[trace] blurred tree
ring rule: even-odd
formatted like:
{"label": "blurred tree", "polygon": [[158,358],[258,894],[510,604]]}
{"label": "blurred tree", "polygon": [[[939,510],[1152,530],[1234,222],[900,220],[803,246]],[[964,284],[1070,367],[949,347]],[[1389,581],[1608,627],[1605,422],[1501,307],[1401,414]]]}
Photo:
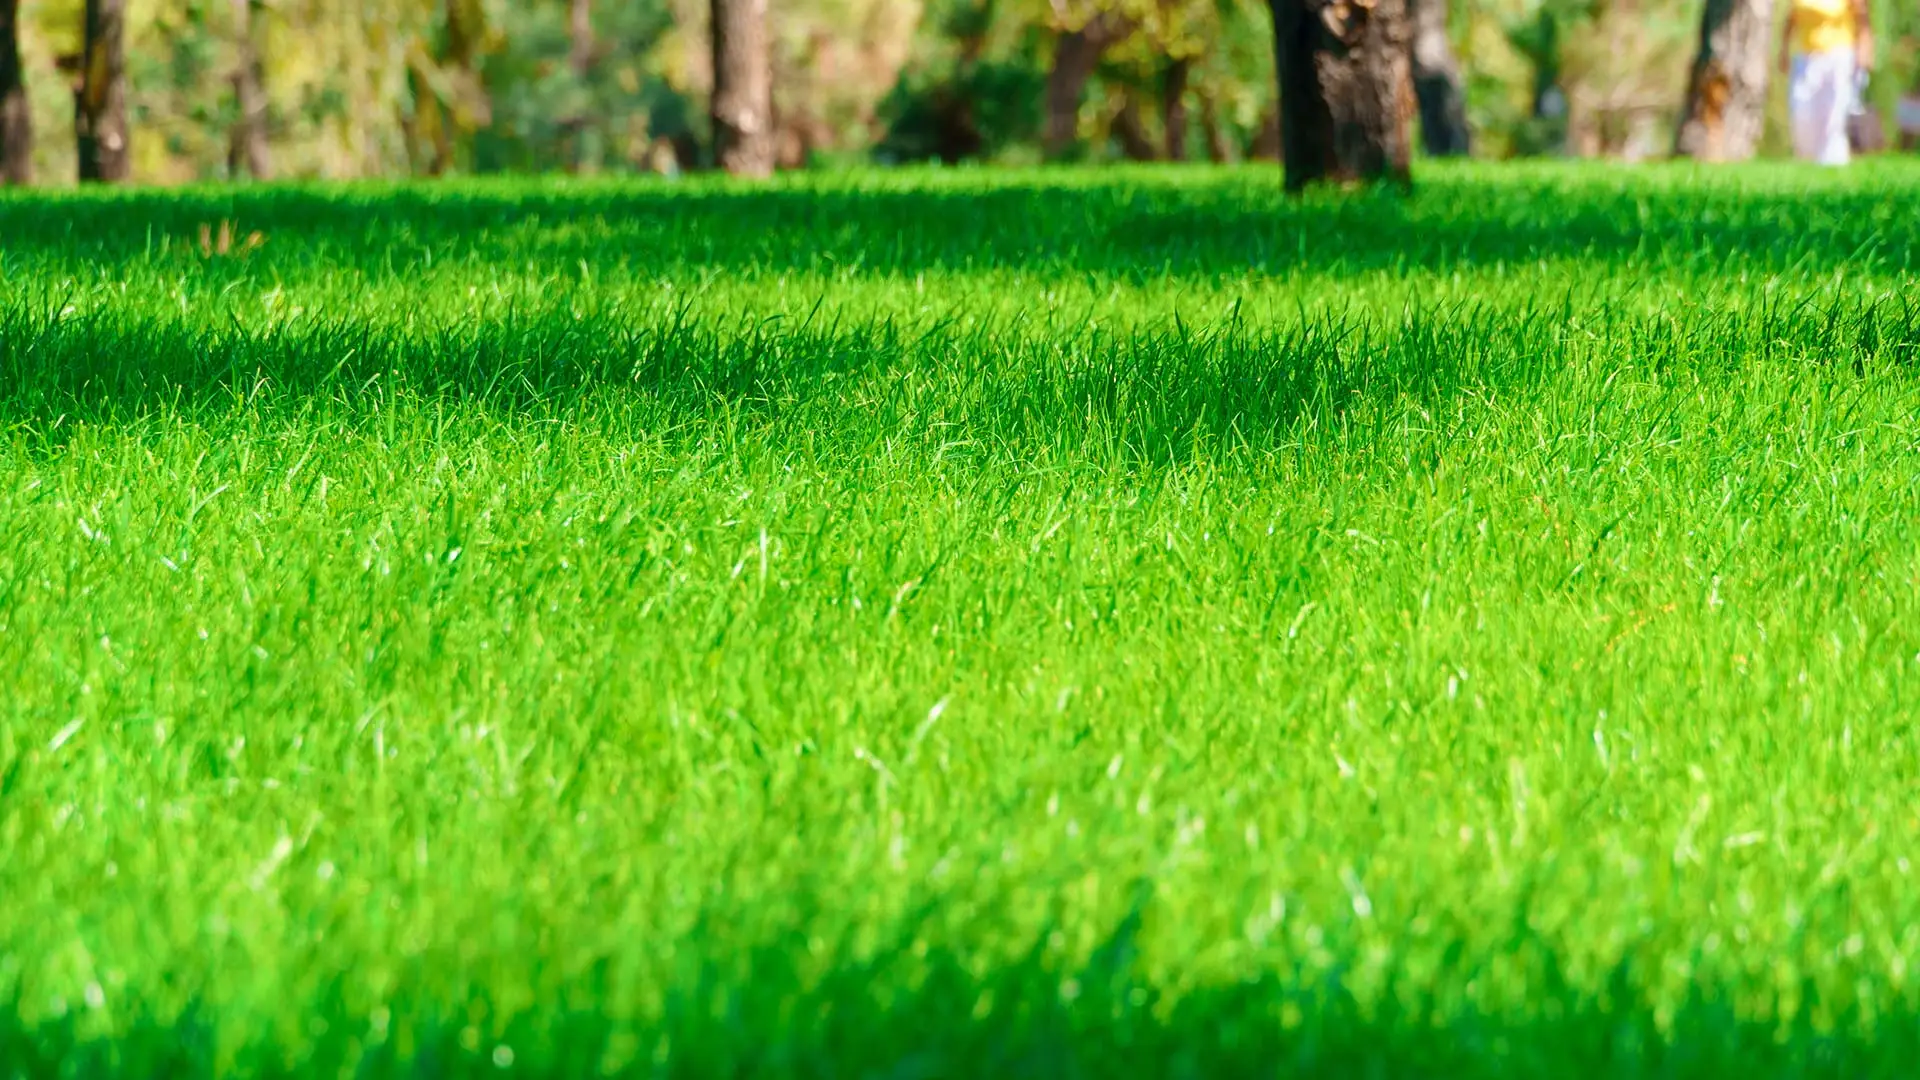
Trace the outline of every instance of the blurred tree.
{"label": "blurred tree", "polygon": [[1468,124],[1459,66],[1455,59],[1449,36],[1448,0],[1408,0],[1413,24],[1412,78],[1420,115],[1422,143],[1428,154],[1435,156],[1467,155],[1471,148],[1471,134]]}
{"label": "blurred tree", "polygon": [[[591,85],[596,50],[594,37],[591,0],[569,0],[569,67],[576,84],[584,88]],[[562,121],[567,133],[567,152],[563,157],[566,167],[577,174],[595,171],[599,165],[588,131],[592,120],[583,109]]]}
{"label": "blurred tree", "polygon": [[1507,41],[1525,60],[1531,69],[1528,115],[1514,135],[1515,150],[1522,154],[1559,153],[1566,148],[1568,124],[1568,98],[1562,86],[1561,15],[1551,4],[1542,4],[1526,18],[1507,25]]}
{"label": "blurred tree", "polygon": [[487,56],[480,73],[492,102],[492,122],[475,135],[474,169],[485,171],[537,171],[560,168],[581,174],[608,168],[672,169],[697,159],[700,128],[686,99],[666,84],[655,52],[672,27],[672,14],[664,0],[631,0],[594,8],[579,0],[498,5],[492,16],[502,44]]}
{"label": "blurred tree", "polygon": [[19,43],[19,0],[0,0],[0,185],[16,185],[29,183],[32,175],[32,124]]}
{"label": "blurred tree", "polygon": [[491,123],[492,102],[479,68],[484,56],[498,44],[490,30],[482,0],[444,0],[438,41],[416,38],[407,49],[407,65],[413,108],[403,124],[408,136],[409,156],[416,170],[434,176],[443,175],[455,167],[475,132]]}
{"label": "blurred tree", "polygon": [[1241,158],[1279,160],[1279,119],[1271,18],[1267,4],[1259,0],[1224,0],[1216,8],[1219,20],[1203,50],[1196,55],[1193,84],[1203,138],[1210,160],[1225,161]]}
{"label": "blurred tree", "polygon": [[1406,0],[1376,0],[1364,6],[1355,0],[1271,0],[1281,106],[1281,129],[1287,190],[1296,192],[1317,181],[1346,183],[1388,180],[1404,185],[1410,183],[1410,125],[1414,108],[1411,75],[1411,29]]}
{"label": "blurred tree", "polygon": [[1184,161],[1187,156],[1187,132],[1188,110],[1186,99],[1193,61],[1191,57],[1181,56],[1170,58],[1162,75],[1162,122],[1166,159],[1172,161]]}
{"label": "blurred tree", "polygon": [[1701,21],[1699,49],[1691,70],[1675,142],[1675,154],[1710,161],[1734,161],[1750,159],[1758,149],[1764,126],[1772,32],[1772,0],[1706,0]]}
{"label": "blurred tree", "polygon": [[1121,9],[1102,9],[1083,14],[1070,12],[1064,4],[1056,3],[1053,10],[1059,22],[1052,61],[1045,89],[1043,148],[1048,157],[1060,157],[1075,144],[1078,134],[1079,111],[1087,84],[1108,49],[1134,32],[1137,23],[1133,15]]}
{"label": "blurred tree", "polygon": [[79,84],[74,95],[79,179],[83,182],[121,182],[129,176],[129,143],[123,39],[125,16],[125,0],[84,0],[84,40]]}
{"label": "blurred tree", "polygon": [[[1120,99],[1110,130],[1125,156],[1138,160],[1160,158],[1177,161],[1188,157],[1189,98],[1194,92],[1196,67],[1221,44],[1223,22],[1234,0],[1158,0],[1135,9],[1136,31],[1120,43],[1112,62],[1111,93]],[[1139,103],[1143,98],[1155,101],[1159,128],[1157,141],[1146,128]]]}
{"label": "blurred tree", "polygon": [[771,174],[774,162],[770,57],[766,22],[767,0],[711,0],[710,23],[713,86],[710,105],[715,163],[732,175],[762,177]]}
{"label": "blurred tree", "polygon": [[232,130],[228,159],[228,176],[237,177],[244,174],[258,180],[270,179],[272,171],[267,128],[267,101],[262,85],[261,67],[252,26],[252,11],[255,0],[230,0],[233,22],[234,64],[232,75],[236,116]]}
{"label": "blurred tree", "polygon": [[[1093,145],[1097,148],[1108,142],[1123,157],[1135,160],[1185,160],[1193,151],[1192,123],[1196,104],[1205,153],[1216,161],[1239,155],[1250,133],[1258,129],[1260,107],[1273,99],[1270,13],[1259,0],[1079,0],[1083,4],[1098,3],[1091,16],[1060,1],[1042,17],[1057,39],[1052,74],[1057,95],[1048,113],[1055,158],[1076,147],[1083,112],[1091,112]],[[1059,61],[1086,56],[1073,20],[1082,17],[1105,17],[1109,32],[1097,36],[1102,46],[1081,95],[1094,103],[1090,111],[1063,91],[1063,78],[1074,66]]]}
{"label": "blurred tree", "polygon": [[[127,168],[142,182],[184,182],[247,174],[250,133],[261,132],[276,176],[347,177],[459,171],[674,170],[708,154],[713,79],[709,0],[252,0],[243,13],[234,0],[116,0],[124,6],[124,128],[138,131]],[[881,160],[1038,160],[1049,147],[1060,157],[1236,160],[1282,156],[1272,0],[783,0],[763,13],[772,96],[767,117],[777,163],[825,163],[870,150]],[[1675,146],[1676,100],[1702,39],[1702,0],[1406,0],[1415,99],[1429,98],[1431,42],[1451,45],[1475,153],[1654,154]],[[36,177],[74,176],[78,140],[44,138],[67,127],[86,73],[83,0],[0,0],[17,6],[16,29]],[[1899,0],[1875,0],[1885,12],[1887,64],[1874,83],[1887,114],[1914,75],[1920,23]],[[1298,0],[1337,22],[1368,0]],[[258,104],[244,105],[238,75],[255,71]],[[1764,150],[1781,141],[1777,85]],[[1104,48],[1081,49],[1091,25]],[[1424,137],[1442,127],[1421,116]],[[1050,78],[1059,107],[1048,114]]]}
{"label": "blurred tree", "polygon": [[881,160],[891,162],[935,159],[950,163],[973,158],[1001,156],[1034,142],[1039,137],[1046,74],[1035,44],[1036,33],[1020,21],[1000,16],[1000,0],[937,0],[926,14],[920,36],[878,113],[885,133],[874,150]]}

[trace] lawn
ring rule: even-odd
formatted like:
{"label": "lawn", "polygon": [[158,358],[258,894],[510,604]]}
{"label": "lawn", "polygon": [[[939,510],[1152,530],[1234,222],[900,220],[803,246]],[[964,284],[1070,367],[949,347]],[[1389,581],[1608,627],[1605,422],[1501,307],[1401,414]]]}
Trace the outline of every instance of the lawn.
{"label": "lawn", "polygon": [[0,1076],[1535,1077],[1910,1076],[1920,1045],[1920,429],[1919,166],[1887,160],[1838,174],[1783,167],[1427,166],[1415,195],[1282,198],[1272,169],[863,173],[774,183],[511,182],[0,195]]}

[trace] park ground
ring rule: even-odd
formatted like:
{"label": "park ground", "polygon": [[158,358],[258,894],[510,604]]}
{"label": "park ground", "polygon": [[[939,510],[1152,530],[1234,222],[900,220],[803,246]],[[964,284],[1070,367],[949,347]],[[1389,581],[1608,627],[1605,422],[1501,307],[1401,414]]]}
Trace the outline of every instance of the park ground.
{"label": "park ground", "polygon": [[1901,1077],[1920,1059],[1920,457],[1917,165],[1877,161],[1849,171],[1564,165],[1425,167],[1415,194],[1282,196],[1270,170],[869,173],[729,183],[509,182],[0,195],[0,1077],[166,1076]]}

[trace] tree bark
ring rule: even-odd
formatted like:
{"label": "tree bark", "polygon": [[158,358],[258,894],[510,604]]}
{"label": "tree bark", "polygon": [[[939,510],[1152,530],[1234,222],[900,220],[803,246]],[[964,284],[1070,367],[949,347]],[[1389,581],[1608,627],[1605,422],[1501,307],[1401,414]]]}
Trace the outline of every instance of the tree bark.
{"label": "tree bark", "polygon": [[1164,74],[1162,107],[1166,159],[1170,161],[1185,161],[1187,157],[1188,113],[1186,98],[1191,64],[1188,59],[1182,58],[1171,61]]}
{"label": "tree bark", "polygon": [[1200,95],[1200,120],[1209,161],[1216,164],[1228,163],[1232,158],[1231,143],[1220,120],[1217,101],[1211,93],[1202,91]]}
{"label": "tree bark", "polygon": [[564,131],[563,148],[567,168],[578,175],[595,171],[598,162],[594,160],[592,141],[588,136],[595,104],[591,81],[596,51],[593,27],[591,0],[569,0],[569,65],[581,93],[580,112],[566,118],[562,125]]}
{"label": "tree bark", "polygon": [[229,176],[236,177],[245,174],[257,180],[268,180],[273,175],[267,133],[267,101],[263,86],[261,66],[252,29],[251,17],[254,0],[230,0],[234,22],[235,66],[232,78],[238,114],[231,136],[229,152]]}
{"label": "tree bark", "polygon": [[[460,138],[491,121],[491,104],[486,86],[478,71],[485,26],[485,10],[478,0],[444,0],[445,34],[444,49],[440,62],[441,73],[452,86],[451,95],[439,101],[434,113],[432,155],[428,165],[428,173],[436,178],[453,170],[462,147]],[[427,93],[439,93],[429,86]]]}
{"label": "tree bark", "polygon": [[32,131],[30,106],[26,95],[18,39],[18,0],[0,0],[0,185],[24,185],[31,181]]}
{"label": "tree bark", "polygon": [[129,142],[123,46],[125,0],[84,0],[84,38],[81,79],[75,95],[78,174],[82,182],[122,182],[129,176]]}
{"label": "tree bark", "polygon": [[1254,132],[1248,150],[1248,157],[1253,160],[1278,162],[1282,161],[1282,118],[1280,104],[1276,101],[1268,106],[1261,114],[1258,126]]}
{"label": "tree bark", "polygon": [[1471,137],[1467,120],[1459,66],[1454,56],[1448,32],[1448,0],[1408,0],[1411,11],[1413,42],[1411,63],[1414,88],[1421,124],[1422,144],[1428,154],[1438,157],[1467,155],[1470,151]]}
{"label": "tree bark", "polygon": [[1675,154],[1707,161],[1739,161],[1751,158],[1757,150],[1764,126],[1772,25],[1771,0],[1706,0],[1702,19],[1699,50],[1691,72],[1675,144]]}
{"label": "tree bark", "polygon": [[1053,64],[1046,83],[1043,146],[1047,158],[1058,158],[1073,145],[1077,137],[1079,108],[1085,87],[1106,50],[1132,31],[1132,22],[1115,12],[1102,12],[1080,29],[1061,32],[1057,38]]}
{"label": "tree bark", "polygon": [[1121,106],[1112,121],[1110,131],[1125,157],[1131,161],[1152,161],[1158,157],[1158,149],[1147,133],[1137,99],[1129,92],[1124,95]]}
{"label": "tree bark", "polygon": [[767,0],[710,0],[713,83],[711,114],[716,165],[736,176],[765,177],[773,171],[775,150],[772,117],[770,48],[766,27]]}
{"label": "tree bark", "polygon": [[1341,183],[1391,181],[1403,186],[1410,184],[1410,123],[1414,108],[1411,74],[1410,28],[1406,0],[1377,0],[1365,7],[1352,0],[1269,0],[1274,23],[1281,106],[1281,138],[1287,190],[1294,193],[1320,180]]}

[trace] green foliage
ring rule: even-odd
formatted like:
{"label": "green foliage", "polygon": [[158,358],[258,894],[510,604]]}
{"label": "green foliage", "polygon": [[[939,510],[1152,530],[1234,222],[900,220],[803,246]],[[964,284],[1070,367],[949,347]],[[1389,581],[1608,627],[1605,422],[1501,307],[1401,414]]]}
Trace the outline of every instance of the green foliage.
{"label": "green foliage", "polygon": [[[346,178],[431,172],[670,171],[702,162],[708,84],[703,0],[657,0],[593,6],[594,63],[584,76],[572,68],[566,0],[274,0],[256,12],[275,171],[290,177]],[[1126,15],[1084,92],[1076,144],[1060,156],[1101,162],[1122,156],[1121,144],[1163,150],[1169,67],[1184,61],[1188,156],[1232,160],[1277,152],[1277,107],[1269,12],[1263,0],[947,0],[790,0],[770,8],[779,158],[789,167],[824,161],[982,158],[1017,164],[1038,159],[1041,95],[1059,36],[1104,12]],[[1665,154],[1698,34],[1699,0],[1451,0],[1450,19],[1480,154],[1493,157],[1562,154],[1640,159]],[[232,19],[228,0],[130,0],[129,63],[137,179],[169,183],[225,177],[234,109]],[[78,53],[77,3],[23,0],[28,73],[42,178],[60,182],[73,174],[71,95],[59,62]],[[1920,24],[1906,8],[1879,0],[1884,62],[1873,99],[1888,118],[1900,93],[1914,85]],[[1777,92],[1769,151],[1783,152],[1784,92]],[[449,36],[448,12],[459,9],[473,33]]]}
{"label": "green foliage", "polygon": [[1902,1077],[1919,1051],[1915,701],[1920,653],[1920,395],[1914,167],[1879,161],[1853,171],[1431,165],[1414,195],[1284,200],[1269,169],[854,173],[745,188],[703,178],[0,195],[0,1014],[0,1057],[9,1075],[327,1076],[358,1075]]}
{"label": "green foliage", "polygon": [[992,0],[951,0],[925,13],[918,51],[878,110],[885,134],[874,151],[881,160],[891,162],[937,160],[952,163],[965,159],[1000,156],[1038,139],[1040,106],[1046,74],[1036,34],[1007,35],[999,24],[999,4]]}
{"label": "green foliage", "polygon": [[1012,60],[957,64],[948,70],[930,75],[918,70],[903,71],[901,80],[880,108],[880,119],[886,126],[886,135],[874,150],[877,157],[886,163],[938,160],[950,163],[973,158],[1000,157],[1035,140],[1039,125],[1038,106],[1045,75],[1028,61]]}
{"label": "green foliage", "polygon": [[652,55],[671,26],[671,14],[663,1],[596,5],[590,65],[582,72],[569,63],[572,46],[566,5],[558,3],[504,5],[495,16],[502,45],[485,60],[481,74],[492,98],[492,124],[476,134],[476,167],[481,171],[537,171],[563,165],[592,172],[609,164],[644,167],[653,137],[690,140],[695,134],[685,102],[650,68]]}
{"label": "green foliage", "polygon": [[1524,155],[1555,153],[1565,150],[1568,124],[1568,105],[1562,70],[1562,25],[1580,14],[1574,4],[1543,3],[1525,17],[1508,23],[1504,28],[1508,42],[1531,69],[1529,93],[1530,105],[1526,115],[1515,123],[1511,140],[1515,152]]}

